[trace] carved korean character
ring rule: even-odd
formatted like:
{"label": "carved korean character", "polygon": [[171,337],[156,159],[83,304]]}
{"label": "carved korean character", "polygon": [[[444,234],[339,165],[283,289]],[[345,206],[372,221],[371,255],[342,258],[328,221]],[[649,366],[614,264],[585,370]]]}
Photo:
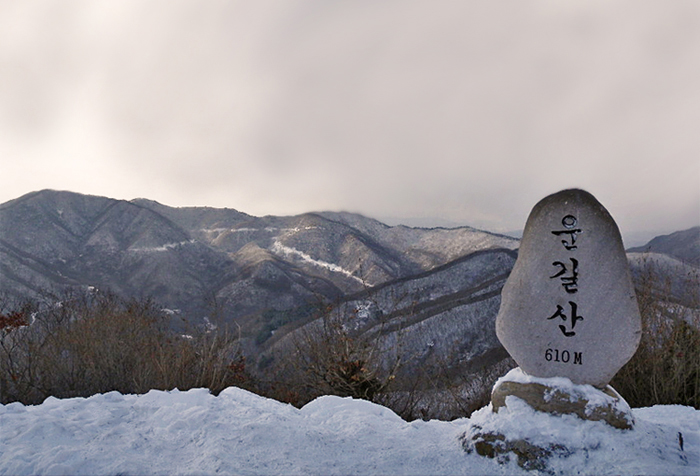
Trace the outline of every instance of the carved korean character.
{"label": "carved korean character", "polygon": [[[550,276],[550,279],[559,277],[566,292],[572,294],[577,292],[578,288],[578,260],[570,257],[571,265],[570,270],[565,263],[561,261],[556,261],[552,263],[553,266],[557,266],[560,268],[558,272],[552,276]],[[568,276],[565,274],[569,272]]]}
{"label": "carved korean character", "polygon": [[565,322],[570,318],[571,330],[567,331],[566,325],[558,325],[564,336],[569,337],[576,335],[575,334],[574,328],[578,320],[583,320],[584,318],[577,314],[577,305],[575,302],[569,301],[571,312],[570,316],[568,316],[564,313],[564,309],[561,305],[557,305],[557,311],[551,316],[547,318],[550,320],[559,317]]}
{"label": "carved korean character", "polygon": [[557,236],[569,235],[568,241],[567,239],[562,240],[562,243],[566,249],[570,251],[577,249],[577,245],[575,245],[578,233],[582,233],[582,229],[574,227],[577,225],[577,219],[572,215],[566,215],[562,220],[562,225],[564,226],[565,230],[552,231],[551,233]]}

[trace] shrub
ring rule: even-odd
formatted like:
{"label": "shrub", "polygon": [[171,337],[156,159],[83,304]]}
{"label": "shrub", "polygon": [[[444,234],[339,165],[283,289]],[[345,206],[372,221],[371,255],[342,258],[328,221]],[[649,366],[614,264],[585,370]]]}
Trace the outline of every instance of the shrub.
{"label": "shrub", "polygon": [[394,349],[390,352],[383,347],[381,340],[381,332],[364,333],[352,326],[359,311],[345,304],[334,306],[327,306],[315,322],[303,328],[296,333],[294,365],[299,372],[310,397],[328,394],[364,399],[372,401],[389,386],[402,362],[399,352]]}
{"label": "shrub", "polygon": [[[639,347],[631,360],[620,370],[611,383],[633,407],[644,407],[659,404],[675,404],[688,405],[700,409],[700,307],[697,302],[677,302],[672,297],[669,281],[651,260],[646,260],[636,282],[638,304],[642,320],[642,334]],[[700,282],[698,275],[694,274],[685,281],[697,291]]]}
{"label": "shrub", "polygon": [[237,337],[224,330],[195,329],[188,335],[178,335],[169,330],[165,313],[152,301],[124,300],[110,293],[64,294],[60,300],[52,299],[42,305],[28,303],[0,315],[0,402],[18,401],[28,404],[39,403],[49,396],[64,397],[86,396],[115,390],[124,393],[144,393],[151,389],[160,389],[208,387],[214,394],[231,385],[250,386],[244,360],[237,347]]}

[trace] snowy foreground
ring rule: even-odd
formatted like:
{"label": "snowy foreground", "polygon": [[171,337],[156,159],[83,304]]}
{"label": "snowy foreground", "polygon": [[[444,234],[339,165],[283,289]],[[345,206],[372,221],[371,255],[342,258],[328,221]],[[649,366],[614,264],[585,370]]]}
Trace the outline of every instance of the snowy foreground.
{"label": "snowy foreground", "polygon": [[[585,422],[571,416],[559,417],[537,413],[526,408],[504,409],[494,415],[488,406],[466,419],[453,421],[405,422],[388,409],[368,402],[329,396],[320,398],[299,409],[231,387],[215,397],[202,389],[179,392],[152,391],[140,396],[111,393],[91,397],[60,400],[51,397],[39,406],[25,406],[15,403],[0,407],[0,474],[242,474],[538,474],[521,469],[512,461],[504,464],[463,450],[459,438],[473,424],[496,428],[507,434],[533,439],[555,438],[574,452],[567,457],[552,457],[547,469],[555,474],[700,474],[700,411],[681,406],[660,406],[632,410],[637,424],[632,431],[617,430],[598,422]],[[684,451],[679,446],[679,431],[684,439]]]}

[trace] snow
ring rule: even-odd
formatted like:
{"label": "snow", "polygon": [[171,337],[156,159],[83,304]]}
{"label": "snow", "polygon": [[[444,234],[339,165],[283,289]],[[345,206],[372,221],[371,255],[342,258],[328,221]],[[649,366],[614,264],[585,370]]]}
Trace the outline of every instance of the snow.
{"label": "snow", "polygon": [[587,407],[601,406],[607,404],[612,404],[622,411],[629,406],[622,399],[616,404],[612,401],[615,399],[590,385],[574,384],[570,379],[563,377],[556,377],[540,378],[528,375],[519,367],[512,369],[504,376],[497,380],[496,385],[500,384],[501,382],[508,381],[525,384],[532,383],[538,383],[552,389],[548,393],[558,392],[576,397],[580,400],[584,400],[588,401]]}
{"label": "snow", "polygon": [[[446,422],[437,420],[405,422],[387,408],[366,401],[329,396],[319,398],[300,409],[232,387],[215,397],[205,389],[184,391],[152,391],[144,395],[99,394],[88,398],[58,399],[50,397],[41,405],[27,406],[17,403],[0,406],[0,474],[249,474],[530,474],[511,461],[504,463],[463,451],[459,437],[475,424],[538,443],[555,439],[572,450],[572,455],[552,457],[548,469],[554,474],[694,474],[700,473],[700,411],[685,406],[658,406],[633,410],[637,426],[631,431],[618,430],[599,422],[583,421],[571,416],[556,416],[539,413],[514,400],[496,414],[487,406],[467,418]],[[684,451],[679,447],[679,432],[684,438]]]}
{"label": "snow", "polygon": [[280,232],[289,233],[296,233],[303,230],[319,229],[321,227],[313,226],[308,226],[300,227],[292,227],[282,228],[276,227],[254,228],[245,227],[235,228],[204,228],[200,229],[201,232],[210,233],[222,233],[226,232],[233,233],[254,233],[262,231],[270,233]]}
{"label": "snow", "polygon": [[167,251],[173,249],[179,248],[186,245],[195,243],[195,240],[189,240],[173,243],[167,243],[163,245],[154,247],[138,247],[130,248],[130,252],[162,252]]}
{"label": "snow", "polygon": [[[562,445],[571,453],[563,457],[549,459],[548,469],[555,474],[650,474],[697,475],[700,471],[700,411],[685,406],[658,406],[642,409],[634,409],[635,426],[633,430],[617,430],[601,422],[585,421],[571,415],[556,416],[537,412],[520,400],[514,399],[508,401],[508,406],[493,414],[488,407],[472,413],[471,422],[482,430],[496,431],[513,439],[525,438],[533,444],[544,447],[553,443]],[[684,451],[679,446],[679,432],[684,438]]]}
{"label": "snow", "polygon": [[364,285],[369,285],[349,271],[335,264],[326,262],[321,260],[317,260],[305,253],[296,249],[283,245],[279,241],[275,241],[271,249],[272,252],[279,255],[294,256],[299,258],[303,261],[312,265],[326,269],[332,272],[339,273],[351,278]]}

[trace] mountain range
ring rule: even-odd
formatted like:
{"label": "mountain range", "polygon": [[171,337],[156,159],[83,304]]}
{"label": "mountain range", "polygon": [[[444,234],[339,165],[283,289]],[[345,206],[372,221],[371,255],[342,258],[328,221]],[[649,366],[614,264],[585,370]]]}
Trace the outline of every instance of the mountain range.
{"label": "mountain range", "polygon": [[700,225],[686,230],[678,231],[670,234],[655,237],[650,242],[643,246],[628,249],[627,252],[648,253],[655,253],[664,254],[691,265],[700,266]]}
{"label": "mountain range", "polygon": [[[417,363],[437,354],[468,366],[490,355],[502,358],[504,354],[493,329],[503,285],[515,261],[520,240],[471,228],[416,228],[388,225],[356,214],[323,212],[284,217],[274,216],[256,217],[231,209],[199,207],[172,208],[147,199],[120,200],[61,191],[46,190],[31,193],[0,205],[0,295],[7,299],[35,298],[64,288],[107,289],[123,296],[154,299],[170,312],[173,327],[184,328],[204,322],[234,325],[239,329],[248,354],[267,364],[290,350],[290,335],[319,317],[313,312],[315,304],[343,302],[355,309],[357,332],[379,334],[387,346],[399,336]],[[698,266],[700,226],[690,230],[653,240],[642,250],[664,255],[694,269]]]}

